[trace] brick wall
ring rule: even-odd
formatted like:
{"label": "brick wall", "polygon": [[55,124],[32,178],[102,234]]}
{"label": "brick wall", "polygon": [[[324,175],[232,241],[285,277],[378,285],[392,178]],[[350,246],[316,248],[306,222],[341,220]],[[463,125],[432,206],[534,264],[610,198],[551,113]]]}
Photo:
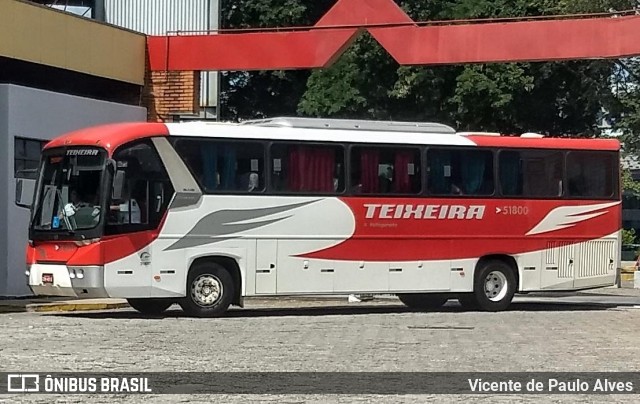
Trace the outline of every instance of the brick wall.
{"label": "brick wall", "polygon": [[200,74],[196,71],[151,71],[147,70],[143,95],[143,105],[147,108],[149,122],[170,122],[172,119],[172,115],[181,114],[193,114],[198,112],[199,108],[200,84]]}

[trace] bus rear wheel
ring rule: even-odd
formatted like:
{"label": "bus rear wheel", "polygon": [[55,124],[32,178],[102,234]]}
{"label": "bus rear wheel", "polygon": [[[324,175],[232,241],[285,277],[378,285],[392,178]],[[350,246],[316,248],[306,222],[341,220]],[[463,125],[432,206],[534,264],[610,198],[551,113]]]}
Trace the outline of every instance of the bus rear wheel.
{"label": "bus rear wheel", "polygon": [[173,300],[157,298],[138,298],[136,299],[127,299],[128,304],[137,311],[143,314],[148,315],[160,315],[170,307],[174,302]]}
{"label": "bus rear wheel", "polygon": [[487,262],[479,268],[474,279],[474,284],[473,301],[481,310],[494,312],[505,310],[510,304],[516,292],[516,278],[513,269],[506,263],[500,260],[492,260]]}
{"label": "bus rear wheel", "polygon": [[399,294],[398,297],[400,301],[410,308],[420,310],[436,309],[442,307],[447,301],[449,297],[445,295],[432,293],[433,294]]}
{"label": "bus rear wheel", "polygon": [[234,283],[232,277],[226,269],[220,264],[213,262],[201,262],[195,264],[189,272],[187,284],[186,296],[179,302],[184,312],[188,315],[196,317],[218,317],[224,314],[230,305],[234,295]]}

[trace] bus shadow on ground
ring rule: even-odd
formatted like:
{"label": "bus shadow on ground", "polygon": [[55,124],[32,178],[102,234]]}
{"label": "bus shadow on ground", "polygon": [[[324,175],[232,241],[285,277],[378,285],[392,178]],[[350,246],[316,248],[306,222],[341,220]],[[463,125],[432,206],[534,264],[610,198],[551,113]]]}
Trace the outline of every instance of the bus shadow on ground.
{"label": "bus shadow on ground", "polygon": [[[480,311],[464,309],[456,303],[448,303],[445,307],[433,310],[417,310],[398,305],[382,305],[368,304],[364,306],[348,306],[344,305],[313,307],[245,308],[232,308],[223,316],[218,319],[231,318],[289,317],[344,316],[381,314],[405,314],[409,313],[444,314],[484,313]],[[563,312],[586,311],[602,311],[619,307],[634,306],[633,304],[579,303],[528,303],[512,303],[508,309],[501,313],[520,312]],[[123,309],[106,311],[84,312],[49,313],[43,315],[51,315],[77,318],[98,319],[153,319],[176,318],[189,318],[177,306],[173,306],[168,311],[161,315],[150,316],[139,313],[131,309]],[[501,315],[499,313],[486,313],[487,314]]]}

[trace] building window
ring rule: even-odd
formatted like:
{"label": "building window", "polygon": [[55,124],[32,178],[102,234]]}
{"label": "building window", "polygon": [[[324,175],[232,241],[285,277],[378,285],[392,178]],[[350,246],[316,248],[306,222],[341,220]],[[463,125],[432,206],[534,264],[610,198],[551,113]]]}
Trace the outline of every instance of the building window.
{"label": "building window", "polygon": [[23,138],[16,137],[14,143],[14,176],[17,177],[19,172],[25,170],[37,170],[39,163],[42,150],[47,141]]}

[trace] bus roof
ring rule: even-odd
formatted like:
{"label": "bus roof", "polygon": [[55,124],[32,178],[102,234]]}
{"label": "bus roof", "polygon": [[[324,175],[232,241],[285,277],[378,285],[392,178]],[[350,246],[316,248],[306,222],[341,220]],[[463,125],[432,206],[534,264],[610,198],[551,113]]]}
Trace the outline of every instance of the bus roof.
{"label": "bus roof", "polygon": [[[386,144],[428,145],[469,146],[492,147],[521,148],[600,150],[618,151],[621,143],[615,139],[599,139],[544,137],[527,134],[521,137],[478,132],[455,133],[449,126],[429,123],[405,123],[345,120],[298,119],[297,123],[290,118],[275,118],[271,120],[252,121],[241,123],[196,122],[174,123],[125,123],[97,126],[78,130],[61,136],[48,143],[45,148],[72,146],[98,146],[106,149],[110,155],[119,145],[139,139],[160,136],[167,136],[277,140],[296,141],[373,143]],[[328,121],[332,126],[324,126]]]}
{"label": "bus roof", "polygon": [[54,139],[45,145],[45,149],[58,147],[77,146],[97,146],[106,149],[109,154],[119,146],[125,143],[138,139],[157,136],[165,136],[169,135],[167,125],[160,123],[134,122],[136,123],[122,123],[103,125],[80,129],[60,136]]}

